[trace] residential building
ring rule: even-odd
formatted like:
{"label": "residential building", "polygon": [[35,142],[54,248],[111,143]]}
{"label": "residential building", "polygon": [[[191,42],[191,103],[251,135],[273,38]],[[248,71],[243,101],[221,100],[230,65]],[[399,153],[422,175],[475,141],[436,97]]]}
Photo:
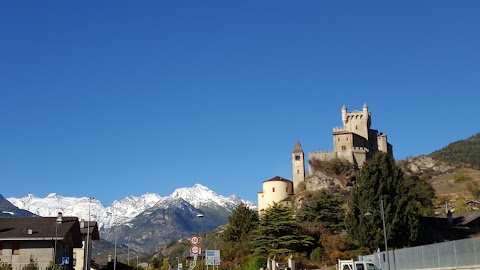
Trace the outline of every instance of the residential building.
{"label": "residential building", "polygon": [[40,269],[44,269],[49,265],[53,263],[58,264],[64,263],[64,269],[73,269],[73,248],[82,248],[82,239],[79,222],[77,217],[63,217],[60,212],[57,217],[18,217],[0,218],[0,259],[2,263],[11,264],[13,269],[20,269],[29,263],[31,258],[37,263]]}

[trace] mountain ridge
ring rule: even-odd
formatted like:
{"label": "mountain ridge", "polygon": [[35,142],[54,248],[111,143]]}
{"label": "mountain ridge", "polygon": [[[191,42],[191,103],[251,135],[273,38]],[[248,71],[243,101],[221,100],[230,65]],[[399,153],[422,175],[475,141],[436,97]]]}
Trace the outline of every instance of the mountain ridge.
{"label": "mountain ridge", "polygon": [[164,198],[181,198],[190,203],[195,207],[216,207],[220,209],[225,208],[232,209],[242,202],[253,208],[256,207],[254,203],[240,198],[234,194],[227,197],[216,193],[207,187],[197,183],[190,188],[178,188],[172,192],[172,194],[164,197],[152,192],[148,192],[140,196],[127,196],[122,199],[114,201],[111,205],[106,207],[97,199],[85,197],[67,197],[61,196],[56,193],[50,193],[45,198],[36,197],[32,193],[20,198],[9,197],[5,199],[20,209],[26,210],[40,216],[56,216],[58,212],[62,212],[64,215],[77,216],[81,219],[89,220],[96,220],[99,224],[99,228],[109,228],[130,222],[135,217],[147,209],[152,207]]}

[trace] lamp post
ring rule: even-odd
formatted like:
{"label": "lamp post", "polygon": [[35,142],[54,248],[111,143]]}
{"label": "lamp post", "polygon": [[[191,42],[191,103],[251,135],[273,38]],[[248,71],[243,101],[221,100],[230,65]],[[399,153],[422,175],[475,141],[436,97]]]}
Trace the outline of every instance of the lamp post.
{"label": "lamp post", "polygon": [[[387,243],[386,228],[385,219],[384,206],[383,199],[384,198],[380,199],[380,213],[382,221],[383,228],[383,232],[385,248],[387,263],[387,268],[388,270],[390,269],[389,258],[388,247]],[[363,215],[365,216],[370,216],[373,214],[370,212],[368,212]]]}
{"label": "lamp post", "polygon": [[90,197],[89,200],[88,214],[87,227],[87,235],[85,249],[85,255],[84,253],[85,261],[85,270],[89,270],[89,264],[90,260],[89,251],[89,244],[90,232],[89,234],[90,229],[89,228],[90,214],[91,200],[94,199]]}
{"label": "lamp post", "polygon": [[[201,235],[203,232],[203,219],[204,215],[202,214],[197,214],[197,218],[200,218],[201,220],[201,230],[200,234],[201,242],[205,241],[204,240]],[[200,256],[204,251],[202,247],[204,245],[200,245],[201,251],[201,253]],[[202,270],[204,269],[203,262],[202,264]]]}
{"label": "lamp post", "polygon": [[53,263],[54,265],[56,264],[56,260],[57,254],[56,255],[57,250],[57,246],[58,230],[58,224],[61,224],[63,219],[62,218],[62,213],[60,212],[59,211],[56,219],[55,228],[55,236],[54,253],[54,259]]}
{"label": "lamp post", "polygon": [[[117,229],[115,226],[114,233],[115,238],[114,245],[114,264],[113,269],[116,270],[117,256]],[[116,223],[116,219],[114,215],[114,224]]]}

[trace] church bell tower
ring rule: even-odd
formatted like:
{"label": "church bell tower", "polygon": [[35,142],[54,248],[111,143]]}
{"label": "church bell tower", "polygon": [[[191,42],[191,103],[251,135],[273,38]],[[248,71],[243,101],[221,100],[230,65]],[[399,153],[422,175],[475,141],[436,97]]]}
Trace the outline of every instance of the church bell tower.
{"label": "church bell tower", "polygon": [[293,180],[294,188],[294,192],[298,191],[297,190],[297,187],[299,183],[304,182],[305,178],[305,169],[304,154],[303,150],[299,141],[297,139],[292,155]]}

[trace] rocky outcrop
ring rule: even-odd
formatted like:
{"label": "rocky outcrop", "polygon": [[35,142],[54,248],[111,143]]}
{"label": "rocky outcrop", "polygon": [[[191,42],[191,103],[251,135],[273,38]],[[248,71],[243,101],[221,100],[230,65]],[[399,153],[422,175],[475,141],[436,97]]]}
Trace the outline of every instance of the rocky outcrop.
{"label": "rocky outcrop", "polygon": [[314,174],[308,175],[305,180],[306,188],[307,190],[316,191],[324,190],[333,191],[337,191],[340,189],[345,187],[345,185],[339,179],[329,176],[324,173],[320,171],[318,171]]}
{"label": "rocky outcrop", "polygon": [[419,175],[425,173],[429,174],[431,176],[439,175],[451,172],[454,170],[454,167],[443,162],[435,160],[428,156],[418,156],[420,157],[410,158],[404,161],[398,163],[408,173]]}

